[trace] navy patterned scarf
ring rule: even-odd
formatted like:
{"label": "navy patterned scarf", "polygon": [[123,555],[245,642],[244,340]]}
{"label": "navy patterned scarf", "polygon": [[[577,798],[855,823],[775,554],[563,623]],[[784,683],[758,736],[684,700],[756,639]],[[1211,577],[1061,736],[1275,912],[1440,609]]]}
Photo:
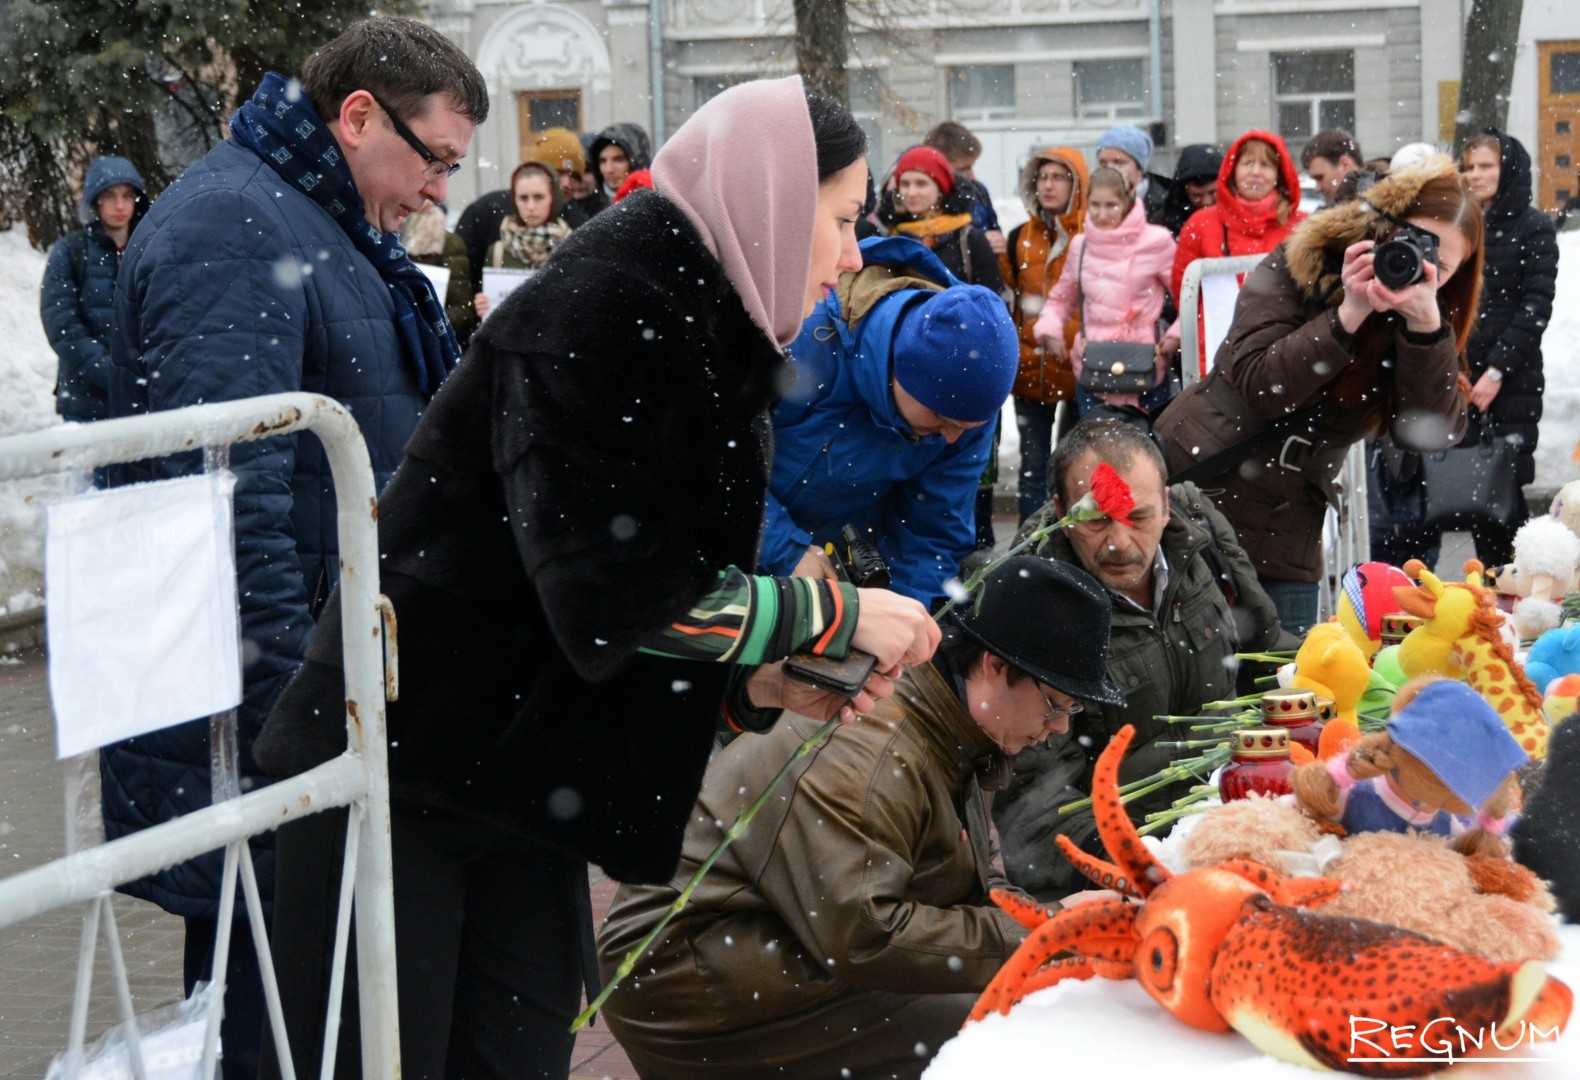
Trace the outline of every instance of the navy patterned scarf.
{"label": "navy patterned scarf", "polygon": [[255,152],[283,178],[325,210],[335,220],[385,281],[394,303],[398,333],[413,364],[420,392],[430,397],[460,359],[460,348],[441,302],[426,275],[409,259],[396,234],[385,234],[364,219],[365,208],[340,147],[298,84],[270,71],[251,100],[241,106],[230,120],[235,141]]}

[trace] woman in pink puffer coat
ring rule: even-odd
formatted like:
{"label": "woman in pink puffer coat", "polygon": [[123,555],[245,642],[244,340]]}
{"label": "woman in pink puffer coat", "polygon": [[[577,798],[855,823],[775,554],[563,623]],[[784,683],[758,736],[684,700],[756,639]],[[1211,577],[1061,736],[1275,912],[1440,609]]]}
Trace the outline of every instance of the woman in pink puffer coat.
{"label": "woman in pink puffer coat", "polygon": [[1102,167],[1090,176],[1086,229],[1072,239],[1063,274],[1053,288],[1033,330],[1047,352],[1062,359],[1066,352],[1062,329],[1067,319],[1078,310],[1082,312],[1082,328],[1069,355],[1078,381],[1077,402],[1083,417],[1100,403],[1134,405],[1155,416],[1169,399],[1168,356],[1155,355],[1155,388],[1141,393],[1096,395],[1079,384],[1087,342],[1156,343],[1176,245],[1168,229],[1146,223],[1144,208],[1134,197],[1122,173]]}

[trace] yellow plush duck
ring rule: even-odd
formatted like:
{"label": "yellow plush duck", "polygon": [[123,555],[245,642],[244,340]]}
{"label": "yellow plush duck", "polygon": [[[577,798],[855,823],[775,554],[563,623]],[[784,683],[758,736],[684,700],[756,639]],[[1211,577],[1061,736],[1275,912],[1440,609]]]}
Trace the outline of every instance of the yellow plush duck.
{"label": "yellow plush duck", "polygon": [[1370,671],[1367,657],[1341,623],[1317,623],[1308,632],[1296,656],[1291,687],[1309,690],[1335,702],[1335,716],[1325,724],[1319,743],[1318,756],[1325,760],[1355,744],[1360,738],[1357,705],[1370,684]]}

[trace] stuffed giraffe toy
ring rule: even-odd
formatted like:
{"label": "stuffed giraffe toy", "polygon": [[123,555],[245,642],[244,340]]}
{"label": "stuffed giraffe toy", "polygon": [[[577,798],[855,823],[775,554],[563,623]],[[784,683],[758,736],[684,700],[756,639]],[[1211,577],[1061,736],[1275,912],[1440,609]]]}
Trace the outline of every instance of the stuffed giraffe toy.
{"label": "stuffed giraffe toy", "polygon": [[1413,558],[1403,567],[1406,574],[1421,583],[1408,588],[1398,586],[1393,592],[1404,610],[1427,620],[1408,634],[1399,651],[1400,666],[1407,677],[1436,672],[1465,681],[1495,708],[1520,746],[1533,760],[1545,757],[1549,729],[1540,693],[1526,676],[1501,632],[1502,615],[1496,607],[1495,594],[1481,583],[1482,564],[1472,559],[1465,563],[1465,582],[1443,582]]}

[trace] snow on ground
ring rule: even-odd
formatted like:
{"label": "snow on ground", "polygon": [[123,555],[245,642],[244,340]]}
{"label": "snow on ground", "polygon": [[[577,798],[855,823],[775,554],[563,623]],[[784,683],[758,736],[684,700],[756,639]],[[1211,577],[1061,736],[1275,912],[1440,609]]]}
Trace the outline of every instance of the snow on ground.
{"label": "snow on ground", "polygon": [[1571,229],[1560,234],[1558,240],[1560,257],[1553,317],[1542,343],[1546,385],[1536,458],[1536,478],[1531,490],[1554,492],[1566,482],[1580,478],[1580,467],[1571,458],[1580,442],[1580,230]]}
{"label": "snow on ground", "polygon": [[[0,231],[0,437],[37,430],[59,423],[52,404],[57,359],[44,334],[40,318],[39,296],[46,256],[30,247],[22,226]],[[42,509],[45,502],[63,489],[62,481],[53,478],[0,482],[0,615],[38,605],[42,592]]]}

